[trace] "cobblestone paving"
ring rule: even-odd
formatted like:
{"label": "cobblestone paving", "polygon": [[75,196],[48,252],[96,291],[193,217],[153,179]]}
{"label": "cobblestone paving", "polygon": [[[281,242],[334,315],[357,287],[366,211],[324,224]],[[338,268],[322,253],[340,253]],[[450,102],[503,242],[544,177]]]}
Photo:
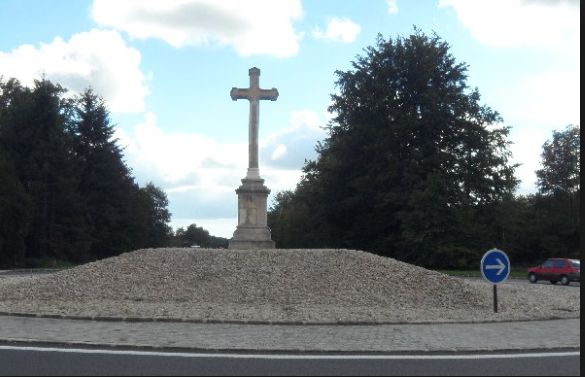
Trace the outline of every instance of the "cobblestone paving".
{"label": "cobblestone paving", "polygon": [[241,351],[384,352],[396,353],[405,352],[423,352],[541,350],[564,348],[580,348],[580,320],[558,320],[554,321],[478,324],[349,326],[283,326],[168,323],[141,323],[80,321],[0,316],[0,342],[33,342],[66,344],[75,346],[92,345],[126,347],[142,347],[170,349]]}

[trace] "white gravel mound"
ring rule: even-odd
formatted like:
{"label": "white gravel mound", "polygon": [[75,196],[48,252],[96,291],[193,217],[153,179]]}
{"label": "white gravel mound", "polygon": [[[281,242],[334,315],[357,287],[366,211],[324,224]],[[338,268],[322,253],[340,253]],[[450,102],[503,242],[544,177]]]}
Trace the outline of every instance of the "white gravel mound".
{"label": "white gravel mound", "polygon": [[580,318],[580,289],[562,289],[546,286],[532,286],[510,283],[500,286],[500,314],[493,313],[492,287],[486,283],[455,278],[396,261],[362,252],[341,250],[286,250],[252,251],[171,249],[140,250],[51,275],[29,278],[0,278],[0,313],[50,315],[83,318],[152,319],[213,322],[300,323],[419,323],[536,320],[555,318]]}

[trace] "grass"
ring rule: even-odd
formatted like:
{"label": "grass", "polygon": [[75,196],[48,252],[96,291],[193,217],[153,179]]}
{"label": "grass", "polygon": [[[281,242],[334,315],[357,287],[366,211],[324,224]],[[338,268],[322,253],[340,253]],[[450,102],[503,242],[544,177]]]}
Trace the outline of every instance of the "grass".
{"label": "grass", "polygon": [[[481,271],[477,270],[441,270],[437,272],[439,272],[450,276],[459,277],[468,277],[481,278],[482,276]],[[511,272],[510,277],[511,278],[524,279],[528,276],[526,270],[522,269],[516,269]]]}
{"label": "grass", "polygon": [[25,262],[23,267],[17,268],[12,269],[18,271],[29,271],[31,272],[47,270],[63,270],[73,268],[78,265],[65,261],[57,260],[49,258],[36,259],[30,258],[25,261]]}

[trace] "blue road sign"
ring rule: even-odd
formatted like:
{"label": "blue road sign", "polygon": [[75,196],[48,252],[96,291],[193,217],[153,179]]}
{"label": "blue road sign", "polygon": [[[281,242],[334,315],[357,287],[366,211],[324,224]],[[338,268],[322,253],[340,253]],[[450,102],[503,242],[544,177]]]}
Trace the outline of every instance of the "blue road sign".
{"label": "blue road sign", "polygon": [[485,254],[481,263],[481,271],[484,278],[491,284],[498,285],[506,281],[510,275],[511,269],[511,264],[507,255],[502,251],[495,249]]}

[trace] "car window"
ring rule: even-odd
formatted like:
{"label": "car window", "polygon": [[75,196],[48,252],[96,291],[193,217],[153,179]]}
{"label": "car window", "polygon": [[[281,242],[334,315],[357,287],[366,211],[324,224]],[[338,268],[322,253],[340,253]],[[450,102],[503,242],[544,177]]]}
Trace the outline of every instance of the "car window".
{"label": "car window", "polygon": [[580,261],[572,261],[572,267],[576,269],[580,269]]}
{"label": "car window", "polygon": [[554,268],[554,262],[552,261],[547,261],[543,266],[543,268]]}
{"label": "car window", "polygon": [[559,269],[566,268],[566,262],[564,261],[556,261],[555,266],[555,268]]}

